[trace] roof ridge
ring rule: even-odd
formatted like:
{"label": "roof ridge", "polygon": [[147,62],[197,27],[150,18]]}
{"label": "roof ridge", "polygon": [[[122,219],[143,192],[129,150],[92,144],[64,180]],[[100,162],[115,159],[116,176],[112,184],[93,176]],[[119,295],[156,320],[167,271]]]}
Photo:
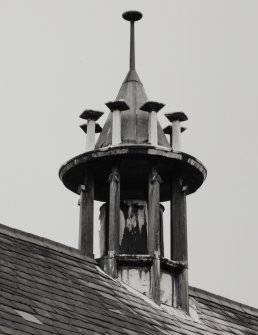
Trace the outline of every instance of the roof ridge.
{"label": "roof ridge", "polygon": [[241,312],[247,313],[251,315],[258,316],[258,308],[252,307],[236,301],[204,290],[196,287],[189,286],[189,292],[190,296],[194,297],[198,297],[224,306],[233,309],[237,310]]}
{"label": "roof ridge", "polygon": [[97,264],[96,260],[82,254],[79,249],[74,248],[63,244],[44,237],[41,237],[37,235],[29,233],[26,232],[18,229],[7,226],[0,223],[0,234],[7,235],[23,241],[24,241],[38,245],[42,247],[48,248],[54,250],[54,251],[63,253],[69,255],[73,257],[76,257],[91,263],[96,264]]}

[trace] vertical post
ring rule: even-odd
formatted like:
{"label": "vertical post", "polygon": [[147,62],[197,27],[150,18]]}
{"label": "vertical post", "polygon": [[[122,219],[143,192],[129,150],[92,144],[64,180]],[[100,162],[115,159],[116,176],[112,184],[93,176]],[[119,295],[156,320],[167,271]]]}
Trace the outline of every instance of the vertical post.
{"label": "vertical post", "polygon": [[[175,151],[181,151],[181,131],[182,133],[185,129],[186,128],[181,128],[181,124],[180,123],[187,120],[188,119],[186,115],[182,112],[174,112],[176,113],[171,113],[165,114],[165,115],[172,124],[172,128],[170,128],[171,132],[171,139],[170,137],[172,149]],[[169,127],[165,128],[166,129]]]}
{"label": "vertical post", "polygon": [[149,175],[148,198],[148,221],[149,219],[148,228],[148,248],[149,254],[154,255],[151,271],[151,291],[152,297],[159,305],[160,301],[160,188],[161,178],[158,174],[156,168],[152,167]]}
{"label": "vertical post", "polygon": [[165,105],[162,103],[160,103],[152,101],[149,101],[140,107],[140,109],[149,113],[149,143],[154,146],[156,146],[158,145],[158,141],[157,118],[157,114]]}
{"label": "vertical post", "polygon": [[[86,134],[86,151],[94,150],[95,144],[95,135],[96,133],[100,133],[102,130],[101,126],[97,123],[94,121],[88,120],[88,123],[86,124],[81,125],[80,127]],[[93,121],[94,123],[95,132],[93,129]],[[89,133],[88,131],[89,129]]]}
{"label": "vertical post", "polygon": [[142,14],[140,12],[136,11],[128,11],[124,13],[122,15],[125,20],[130,21],[130,70],[135,70],[135,43],[134,26],[134,22],[139,20],[142,18]]}
{"label": "vertical post", "polygon": [[[170,141],[170,145],[173,149],[173,129],[172,125],[169,125],[163,129],[164,133],[169,135]],[[180,127],[180,131],[181,133],[185,131],[187,129],[184,127]],[[180,142],[181,144],[181,139]]]}
{"label": "vertical post", "polygon": [[155,111],[151,111],[149,114],[149,143],[150,143],[155,146],[159,145],[158,144],[158,140],[157,123],[157,115]]}
{"label": "vertical post", "polygon": [[[183,187],[181,178],[178,177],[172,181],[171,190],[171,258],[172,260],[184,262],[187,266],[188,257],[187,242],[187,226],[186,203],[186,188]],[[188,287],[188,272],[187,267],[178,275],[178,305],[182,308],[188,312],[189,308]]]}
{"label": "vertical post", "polygon": [[86,125],[82,125],[81,127],[87,135],[86,136],[86,151],[89,151],[94,150],[95,146],[95,133],[97,129],[99,126],[97,128],[96,122],[103,114],[103,112],[101,112],[93,110],[85,110],[80,116],[80,118],[88,120]]}
{"label": "vertical post", "polygon": [[79,248],[83,254],[93,258],[94,257],[93,250],[93,238],[94,216],[94,182],[92,173],[88,170],[87,170],[85,179],[84,184],[79,186],[80,198],[80,212],[79,235]]}
{"label": "vertical post", "polygon": [[114,110],[113,112],[113,116],[112,133],[112,145],[117,145],[121,143],[121,112],[118,110]]}
{"label": "vertical post", "polygon": [[181,151],[181,130],[180,121],[178,120],[174,120],[172,124],[172,144],[173,150],[177,151]]}
{"label": "vertical post", "polygon": [[110,190],[109,195],[109,223],[108,246],[108,266],[107,270],[109,274],[113,277],[117,276],[115,256],[118,251],[119,245],[119,236],[120,214],[120,175],[118,167],[113,167],[111,173],[109,177],[109,186]]}
{"label": "vertical post", "polygon": [[86,151],[89,151],[94,150],[95,144],[95,120],[92,120],[88,119],[87,126],[86,144]]}
{"label": "vertical post", "polygon": [[130,68],[131,70],[135,70],[135,43],[134,26],[134,21],[131,21],[130,24]]}
{"label": "vertical post", "polygon": [[171,124],[170,129],[170,144],[173,149],[173,128]]}
{"label": "vertical post", "polygon": [[124,100],[120,99],[122,100],[111,101],[106,103],[106,106],[109,108],[113,115],[112,116],[112,145],[117,145],[121,144],[122,141],[121,136],[121,112],[129,109],[129,107]]}

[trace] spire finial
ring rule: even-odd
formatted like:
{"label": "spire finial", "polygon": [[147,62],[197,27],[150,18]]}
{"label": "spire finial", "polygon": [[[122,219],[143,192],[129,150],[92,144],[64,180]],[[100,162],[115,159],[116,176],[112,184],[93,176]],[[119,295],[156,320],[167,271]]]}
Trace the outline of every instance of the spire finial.
{"label": "spire finial", "polygon": [[125,20],[130,21],[130,62],[130,70],[135,70],[135,46],[134,27],[134,22],[140,20],[142,17],[142,13],[141,13],[137,11],[128,11],[124,13],[123,12],[122,16]]}

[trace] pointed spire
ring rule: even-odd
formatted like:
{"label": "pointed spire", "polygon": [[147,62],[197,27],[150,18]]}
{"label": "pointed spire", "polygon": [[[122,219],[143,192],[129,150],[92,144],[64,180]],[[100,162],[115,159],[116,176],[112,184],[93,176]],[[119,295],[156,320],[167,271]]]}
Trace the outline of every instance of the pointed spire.
{"label": "pointed spire", "polygon": [[[148,101],[148,100],[145,90],[135,68],[135,41],[134,22],[140,20],[143,15],[137,11],[128,11],[122,14],[123,19],[130,22],[130,62],[129,71],[126,76],[115,100],[118,101],[123,99],[130,109],[121,112],[121,144],[147,144],[149,140],[148,129],[148,124],[149,114],[139,109]],[[112,127],[112,123],[113,117],[111,113],[108,117],[96,144],[96,148],[106,147],[112,144],[112,138],[113,134]],[[158,121],[157,122],[157,127],[158,145],[170,148],[170,146],[162,129]]]}
{"label": "pointed spire", "polygon": [[130,22],[130,70],[135,70],[135,41],[134,26],[134,22],[140,20],[142,17],[142,13],[141,13],[137,11],[126,11],[128,12],[123,13],[122,17],[126,20]]}
{"label": "pointed spire", "polygon": [[122,14],[122,16],[125,20],[130,22],[130,58],[129,56],[130,62],[129,71],[124,81],[125,82],[130,81],[134,81],[141,82],[136,72],[135,67],[135,39],[134,26],[134,22],[140,20],[142,17],[142,13],[141,13],[137,11],[128,11]]}

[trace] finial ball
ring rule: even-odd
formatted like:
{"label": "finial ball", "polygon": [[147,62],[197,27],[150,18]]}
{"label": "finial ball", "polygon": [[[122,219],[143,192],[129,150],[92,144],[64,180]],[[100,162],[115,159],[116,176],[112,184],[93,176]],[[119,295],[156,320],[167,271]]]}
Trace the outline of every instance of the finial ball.
{"label": "finial ball", "polygon": [[137,11],[127,11],[122,14],[122,17],[126,20],[132,22],[140,20],[142,18],[143,14]]}

